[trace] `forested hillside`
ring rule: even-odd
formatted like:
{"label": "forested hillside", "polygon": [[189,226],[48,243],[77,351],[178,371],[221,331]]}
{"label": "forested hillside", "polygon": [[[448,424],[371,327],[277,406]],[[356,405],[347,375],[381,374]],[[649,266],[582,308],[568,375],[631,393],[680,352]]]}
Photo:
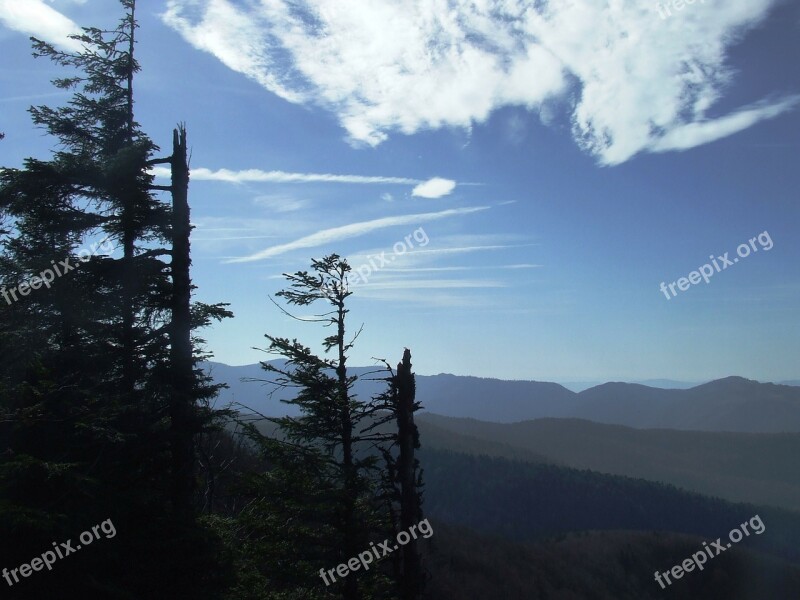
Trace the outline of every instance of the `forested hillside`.
{"label": "forested hillside", "polygon": [[[572,419],[546,419],[510,424],[489,423],[468,419],[454,419],[426,413],[420,417],[420,428],[430,442],[439,447],[465,451],[469,448],[495,447],[495,451],[483,453],[510,458],[524,458],[526,453],[533,455],[533,462],[553,462],[573,467],[667,483],[700,493],[740,502],[750,502],[800,510],[800,486],[794,457],[800,453],[800,433],[778,434],[680,431],[663,429],[645,430]],[[449,433],[454,445],[448,445],[442,430]]]}
{"label": "forested hillside", "polygon": [[531,544],[514,543],[459,527],[440,524],[437,530],[436,543],[425,553],[432,575],[427,599],[457,600],[463,598],[474,600],[493,600],[499,597],[511,600],[570,600],[581,598],[596,600],[656,600],[660,599],[691,600],[698,598],[721,600],[792,599],[800,587],[800,568],[770,556],[743,549],[722,555],[707,564],[702,572],[696,572],[663,590],[653,578],[654,567],[664,570],[701,548],[702,538],[672,534],[607,531],[563,535]]}

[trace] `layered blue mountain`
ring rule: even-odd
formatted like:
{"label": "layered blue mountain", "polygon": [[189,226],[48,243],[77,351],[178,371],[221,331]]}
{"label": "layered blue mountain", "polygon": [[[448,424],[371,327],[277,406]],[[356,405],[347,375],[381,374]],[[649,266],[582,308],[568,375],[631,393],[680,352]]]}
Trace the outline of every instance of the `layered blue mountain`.
{"label": "layered blue mountain", "polygon": [[[616,382],[604,383],[576,393],[556,383],[533,381],[515,381],[440,374],[431,376],[417,375],[417,398],[428,412],[444,416],[469,418],[496,423],[511,423],[542,418],[577,418],[602,423],[642,428],[763,433],[800,432],[800,387],[760,382],[739,377],[728,377],[685,389],[667,389],[639,384]],[[291,391],[278,389],[267,383],[247,380],[270,380],[271,376],[258,365],[230,366],[219,363],[206,363],[205,367],[217,383],[226,383],[230,387],[221,393],[218,404],[235,403],[237,408],[246,407],[269,416],[292,415],[293,408],[280,401],[291,398]],[[387,375],[377,366],[351,369],[360,377],[354,392],[365,398],[378,393],[386,384],[381,380]]]}

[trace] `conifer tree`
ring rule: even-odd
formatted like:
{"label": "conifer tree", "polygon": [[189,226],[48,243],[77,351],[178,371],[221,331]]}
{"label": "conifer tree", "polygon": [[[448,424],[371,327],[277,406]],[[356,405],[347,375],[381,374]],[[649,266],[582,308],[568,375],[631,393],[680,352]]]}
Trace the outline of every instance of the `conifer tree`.
{"label": "conifer tree", "polygon": [[[113,31],[87,28],[75,38],[84,48],[73,54],[34,39],[35,56],[45,56],[71,73],[53,84],[74,94],[66,107],[32,107],[33,121],[58,140],[60,147],[48,161],[27,158],[22,169],[0,169],[0,216],[6,224],[0,234],[0,292],[7,291],[14,300],[0,303],[0,350],[7,359],[0,363],[0,525],[4,565],[38,554],[55,539],[67,539],[112,516],[120,537],[101,554],[85,554],[60,574],[35,580],[40,593],[53,595],[67,584],[74,593],[94,597],[175,597],[179,594],[213,598],[211,579],[221,573],[204,531],[192,523],[193,435],[211,424],[214,416],[205,403],[216,391],[197,370],[199,340],[192,331],[228,314],[222,305],[190,305],[187,174],[175,189],[183,193],[174,211],[155,196],[151,168],[156,147],[134,120],[133,80],[139,68],[134,57],[136,22],[134,0],[120,0],[125,16]],[[185,136],[179,138],[173,162],[186,169]]]}
{"label": "conifer tree", "polygon": [[[280,387],[296,390],[295,396],[286,402],[298,408],[301,416],[269,419],[279,426],[280,439],[264,440],[266,454],[277,464],[272,477],[299,477],[308,488],[326,491],[323,497],[315,493],[311,504],[299,502],[295,508],[305,507],[293,518],[305,513],[307,519],[312,506],[320,507],[326,503],[330,506],[312,521],[305,520],[305,527],[315,523],[310,544],[295,550],[315,559],[317,568],[330,568],[347,561],[370,547],[370,541],[383,540],[389,532],[388,525],[382,516],[377,501],[378,455],[372,448],[389,438],[385,433],[369,431],[375,409],[373,402],[357,398],[351,389],[358,378],[347,370],[348,355],[361,330],[348,339],[346,299],[351,295],[346,281],[351,267],[339,255],[334,254],[312,261],[312,270],[285,275],[289,286],[276,294],[290,305],[304,307],[318,302],[330,308],[311,320],[331,328],[333,332],[322,340],[323,350],[334,357],[318,356],[297,340],[267,335],[270,342],[268,352],[285,358],[285,363],[262,362],[263,369],[272,374],[271,382]],[[377,568],[367,572],[351,573],[342,580],[334,577],[325,591],[335,590],[338,597],[348,600],[389,597],[388,585],[384,575]],[[327,527],[316,525],[321,516],[327,516]]]}

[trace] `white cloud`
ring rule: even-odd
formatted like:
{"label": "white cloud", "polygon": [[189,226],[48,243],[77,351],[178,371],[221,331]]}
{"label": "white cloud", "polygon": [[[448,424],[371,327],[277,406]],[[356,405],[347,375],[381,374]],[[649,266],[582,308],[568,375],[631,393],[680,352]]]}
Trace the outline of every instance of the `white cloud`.
{"label": "white cloud", "polygon": [[294,250],[315,247],[363,235],[377,230],[401,225],[416,224],[488,210],[487,206],[478,207],[451,209],[437,212],[388,217],[322,230],[289,243],[273,246],[249,256],[241,257],[227,261],[233,263],[252,262],[276,256]]}
{"label": "white cloud", "polygon": [[192,169],[192,175],[194,179],[212,181],[225,181],[234,183],[255,182],[290,183],[310,183],[319,182],[357,184],[414,184],[417,180],[397,177],[367,176],[303,173],[295,173],[279,171],[263,171],[254,169],[239,171],[232,171],[225,169],[214,171],[204,168]]}
{"label": "white cloud", "polygon": [[[329,183],[352,184],[382,184],[415,185],[412,191],[412,196],[434,199],[450,194],[457,184],[452,180],[436,177],[424,181],[417,179],[399,177],[344,175],[317,173],[298,173],[279,171],[265,171],[254,169],[235,171],[227,169],[212,170],[207,168],[194,168],[191,172],[192,179],[198,181],[216,181],[236,184],[251,183]],[[151,173],[158,178],[171,178],[171,171],[168,167],[156,166],[151,169]],[[394,198],[390,193],[383,193],[381,199],[390,203]],[[266,206],[265,196],[259,201]],[[275,209],[276,205],[273,203],[268,206]]]}
{"label": "white cloud", "polygon": [[552,122],[557,109],[571,117],[575,141],[602,164],[619,164],[642,152],[686,149],[729,134],[791,109],[795,105],[783,99],[721,116],[711,112],[735,74],[726,63],[728,50],[746,31],[761,22],[778,0],[728,0],[723,8],[715,1],[697,2],[666,19],[660,19],[655,4],[632,0],[565,0],[537,3],[517,0],[264,0],[244,4],[226,0],[169,0],[162,19],[190,42],[289,102],[320,105],[334,112],[354,143],[377,145],[394,132],[408,133],[450,126],[467,128],[486,119],[493,110],[505,106],[522,106],[539,112],[544,122]]}
{"label": "white cloud", "polygon": [[[311,173],[298,173],[279,171],[265,171],[254,169],[235,171],[227,169],[212,170],[205,168],[192,168],[191,175],[193,180],[228,182],[237,184],[244,183],[318,183],[371,184],[393,184],[414,185],[422,182],[417,179],[397,177],[344,175]],[[171,170],[166,167],[154,167],[151,171],[156,177],[167,178],[171,177]]]}
{"label": "white cloud", "polygon": [[46,4],[41,0],[0,0],[0,21],[8,28],[30,36],[33,36],[53,44],[64,50],[71,51],[78,51],[83,47],[79,42],[69,39],[69,35],[82,33],[78,25],[70,19]]}
{"label": "white cloud", "polygon": [[442,197],[451,193],[456,186],[456,182],[448,179],[436,177],[429,180],[416,186],[412,191],[413,196],[433,199]]}
{"label": "white cloud", "polygon": [[666,134],[652,146],[654,151],[663,152],[677,149],[681,150],[717,140],[745,129],[760,121],[776,117],[800,104],[800,96],[793,96],[773,104],[763,104],[744,109],[727,116],[705,122],[691,123],[674,129]]}
{"label": "white cloud", "polygon": [[[533,14],[526,28],[541,40],[581,82],[581,96],[573,114],[573,133],[581,147],[597,156],[601,163],[610,165],[622,163],[641,151],[665,151],[664,139],[674,132],[709,120],[709,112],[733,79],[734,71],[726,65],[726,51],[748,29],[753,27],[766,16],[777,0],[730,0],[722,10],[715,2],[697,3],[665,20],[658,18],[656,6],[629,1],[612,2],[607,6],[582,2],[566,2],[544,14]],[[670,149],[685,149],[711,140],[705,136],[696,136],[692,145]]]}
{"label": "white cloud", "polygon": [[[180,32],[187,41],[197,48],[211,53],[228,67],[249,77],[279,96],[291,102],[300,102],[305,99],[303,95],[292,91],[281,83],[279,77],[272,73],[272,62],[262,51],[262,38],[264,34],[259,25],[259,21],[242,12],[226,0],[182,0],[178,1],[168,0],[166,12],[162,16],[163,21]],[[203,23],[199,25],[191,22],[185,13],[194,11],[199,8],[203,15]]]}

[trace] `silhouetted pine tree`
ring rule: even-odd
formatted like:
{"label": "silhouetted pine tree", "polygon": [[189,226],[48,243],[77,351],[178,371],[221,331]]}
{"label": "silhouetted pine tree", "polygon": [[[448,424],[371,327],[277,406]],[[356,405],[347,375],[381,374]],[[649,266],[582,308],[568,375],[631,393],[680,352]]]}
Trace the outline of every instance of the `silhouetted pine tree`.
{"label": "silhouetted pine tree", "polygon": [[[135,2],[120,0],[126,15],[111,32],[89,27],[76,38],[85,48],[77,53],[65,53],[34,39],[35,56],[45,56],[75,73],[53,82],[58,88],[76,90],[66,107],[32,107],[33,121],[59,140],[60,148],[49,161],[27,159],[22,170],[0,170],[0,215],[7,224],[0,239],[0,291],[26,290],[11,301],[0,300],[0,405],[3,417],[0,426],[0,533],[4,537],[2,564],[17,564],[46,550],[54,539],[65,540],[110,517],[115,523],[119,536],[98,553],[84,552],[65,569],[26,582],[28,597],[51,597],[64,587],[89,597],[212,597],[216,559],[207,551],[206,534],[188,519],[175,520],[174,515],[190,515],[194,460],[191,437],[214,417],[204,403],[215,391],[194,369],[191,330],[227,313],[222,306],[189,306],[188,206],[184,188],[178,211],[172,211],[153,195],[153,178],[148,172],[156,146],[139,128],[133,117]],[[122,257],[90,256],[90,244],[105,238],[122,249]],[[39,280],[28,289],[22,284],[49,270],[57,273],[44,288]],[[185,136],[180,161],[174,163],[185,166]],[[172,265],[161,259],[172,254]]]}
{"label": "silhouetted pine tree", "polygon": [[359,332],[348,340],[346,299],[351,295],[347,287],[348,263],[335,254],[312,262],[312,270],[285,275],[290,286],[276,294],[293,306],[307,306],[318,302],[330,305],[330,309],[312,320],[334,330],[322,342],[324,350],[334,354],[334,358],[317,356],[307,347],[295,340],[267,335],[270,345],[267,351],[287,359],[283,365],[263,362],[262,367],[273,375],[272,383],[279,387],[297,390],[295,397],[287,402],[300,410],[301,416],[268,419],[280,427],[278,439],[266,439],[262,444],[265,456],[273,465],[267,476],[273,495],[265,496],[280,507],[265,508],[262,519],[273,519],[284,510],[282,521],[290,522],[304,534],[293,534],[306,541],[287,548],[296,561],[302,562],[317,589],[347,600],[392,597],[380,567],[348,574],[343,582],[337,575],[326,589],[318,569],[331,569],[370,548],[370,542],[384,539],[391,532],[377,502],[378,456],[370,447],[387,439],[387,434],[368,431],[375,409],[372,402],[359,400],[351,391],[358,376],[349,374],[347,366],[348,355]]}

